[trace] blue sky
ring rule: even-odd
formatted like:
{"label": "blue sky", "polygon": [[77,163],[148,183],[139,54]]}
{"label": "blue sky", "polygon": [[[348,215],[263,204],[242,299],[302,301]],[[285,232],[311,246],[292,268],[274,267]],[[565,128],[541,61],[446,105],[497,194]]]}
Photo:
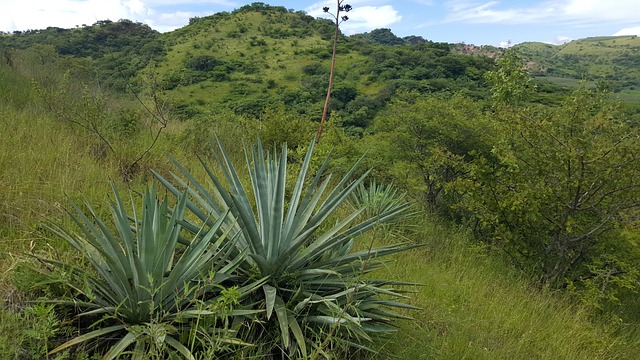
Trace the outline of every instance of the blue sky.
{"label": "blue sky", "polygon": [[[509,41],[513,44],[528,41],[537,41],[559,44],[570,40],[592,36],[615,35],[640,35],[640,0],[512,0],[506,1],[454,0],[344,0],[355,9],[349,13],[350,20],[341,25],[346,34],[370,31],[376,28],[390,28],[397,36],[419,35],[433,41],[460,42],[479,45],[484,44],[505,46]],[[83,24],[92,24],[98,20],[126,18],[143,22],[160,31],[168,31],[186,25],[190,17],[208,15],[221,11],[230,11],[252,1],[226,0],[0,0],[0,31],[8,31],[45,28],[51,26],[68,28]],[[273,0],[263,2],[297,10],[302,10],[314,16],[323,16],[321,9],[324,5],[335,9],[336,1],[299,1]]]}

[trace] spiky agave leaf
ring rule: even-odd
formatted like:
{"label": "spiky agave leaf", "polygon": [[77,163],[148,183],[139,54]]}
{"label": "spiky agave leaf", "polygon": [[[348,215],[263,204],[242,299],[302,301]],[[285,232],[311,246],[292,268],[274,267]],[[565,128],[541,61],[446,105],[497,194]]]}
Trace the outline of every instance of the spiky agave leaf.
{"label": "spiky agave leaf", "polygon": [[[406,202],[391,201],[377,213],[366,216],[364,207],[356,208],[329,227],[325,224],[349,199],[369,173],[355,177],[359,162],[333,187],[330,174],[325,174],[329,158],[327,157],[311,179],[308,178],[314,143],[310,143],[291,192],[287,192],[287,149],[284,145],[280,153],[266,154],[260,141],[250,151],[245,148],[246,164],[250,176],[251,188],[246,188],[218,139],[218,151],[213,151],[224,180],[219,179],[205,160],[200,160],[214,188],[209,189],[174,159],[180,174],[173,174],[173,182],[154,172],[158,180],[172,192],[178,195],[188,183],[191,197],[186,207],[206,225],[209,215],[216,216],[227,211],[231,214],[222,227],[238,235],[238,246],[249,249],[245,268],[254,268],[260,277],[269,277],[269,283],[263,286],[263,300],[268,320],[273,313],[278,322],[284,349],[306,353],[306,345],[301,340],[301,332],[311,324],[323,326],[339,323],[353,323],[355,327],[352,333],[368,340],[354,301],[347,311],[333,312],[328,308],[354,300],[371,305],[396,307],[398,302],[372,302],[385,294],[394,298],[398,293],[387,292],[381,287],[354,285],[363,282],[370,285],[380,283],[373,280],[366,280],[361,277],[381,263],[376,258],[405,250],[411,245],[399,244],[357,252],[350,252],[354,238],[379,224],[401,218],[410,207]],[[370,329],[394,316],[390,314],[366,319]],[[327,319],[341,314],[342,318],[332,322]],[[194,223],[184,228],[197,229],[200,225]],[[361,292],[357,298],[351,294]]]}
{"label": "spiky agave leaf", "polygon": [[[226,214],[222,212],[208,228],[196,231],[188,246],[178,249],[187,200],[186,193],[178,195],[177,205],[170,210],[167,198],[158,201],[156,185],[145,190],[141,214],[128,215],[117,189],[113,186],[114,199],[111,205],[115,234],[87,203],[88,215],[74,203],[72,217],[82,234],[73,233],[55,225],[49,225],[53,231],[83,253],[94,271],[93,272],[58,261],[41,259],[55,267],[65,269],[75,275],[69,284],[87,298],[83,301],[72,301],[83,310],[79,315],[91,315],[104,314],[118,321],[121,325],[97,329],[68,341],[50,352],[56,353],[70,346],[92,339],[121,338],[110,350],[105,358],[115,358],[130,346],[140,340],[140,336],[132,333],[131,329],[149,323],[173,329],[172,323],[180,322],[183,328],[186,317],[181,314],[194,310],[195,300],[215,297],[220,290],[220,282],[228,278],[242,261],[243,254],[229,256],[234,242],[220,226],[226,221]],[[167,333],[162,340],[187,358],[193,358],[189,350],[179,342],[173,333]],[[243,297],[263,284],[264,279],[241,288]],[[63,305],[70,300],[56,300]]]}

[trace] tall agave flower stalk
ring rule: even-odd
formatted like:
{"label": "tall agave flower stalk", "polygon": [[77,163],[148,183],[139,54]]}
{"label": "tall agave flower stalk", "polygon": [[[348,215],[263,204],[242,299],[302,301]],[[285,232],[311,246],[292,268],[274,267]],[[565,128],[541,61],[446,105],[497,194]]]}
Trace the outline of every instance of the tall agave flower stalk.
{"label": "tall agave flower stalk", "polygon": [[[257,302],[265,311],[265,323],[278,322],[271,329],[278,332],[273,338],[280,339],[283,353],[295,358],[308,356],[307,345],[324,341],[321,334],[329,334],[329,329],[338,324],[341,331],[334,331],[336,338],[354,346],[362,347],[360,340],[371,340],[369,334],[390,331],[391,319],[403,317],[389,308],[413,308],[396,300],[404,295],[391,287],[400,283],[373,279],[364,276],[383,264],[380,257],[409,249],[410,244],[399,244],[354,251],[353,246],[355,238],[377,225],[404,216],[409,208],[406,202],[398,202],[373,216],[363,217],[364,208],[354,209],[344,205],[368,173],[354,179],[357,164],[334,186],[331,174],[325,174],[329,158],[327,158],[311,179],[308,175],[315,141],[311,142],[292,189],[287,188],[287,149],[284,145],[280,154],[265,152],[260,142],[250,151],[246,150],[246,163],[250,176],[250,188],[246,188],[224,149],[218,140],[218,151],[213,151],[224,178],[218,178],[205,160],[200,158],[212,187],[206,186],[175,160],[179,172],[170,181],[155,172],[156,177],[172,192],[177,194],[187,187],[191,196],[187,206],[202,223],[192,223],[184,228],[195,230],[208,223],[209,216],[216,218],[221,214],[230,213],[220,230],[236,238],[240,250],[246,250],[248,255],[244,263],[245,277],[269,277]],[[336,214],[346,214],[336,220]]]}
{"label": "tall agave flower stalk", "polygon": [[352,10],[352,6],[347,4],[343,5],[344,0],[337,0],[336,12],[335,15],[329,12],[329,7],[323,7],[323,13],[331,14],[334,18],[335,30],[333,41],[332,57],[330,71],[328,88],[327,89],[327,93],[321,119],[316,136],[316,140],[319,142],[323,132],[323,128],[326,121],[332,91],[335,68],[337,49],[337,44],[340,33],[340,23],[350,20],[347,15],[340,16],[340,12],[348,12]]}

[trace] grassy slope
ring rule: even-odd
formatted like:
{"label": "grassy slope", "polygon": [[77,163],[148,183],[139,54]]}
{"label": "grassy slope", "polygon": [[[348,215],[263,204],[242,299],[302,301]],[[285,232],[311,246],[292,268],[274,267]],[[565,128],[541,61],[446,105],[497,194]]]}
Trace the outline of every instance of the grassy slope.
{"label": "grassy slope", "polygon": [[[167,91],[167,95],[179,103],[197,104],[204,108],[210,108],[226,101],[241,84],[247,84],[247,93],[242,98],[256,99],[269,94],[278,94],[285,90],[299,89],[303,66],[322,61],[327,68],[328,58],[320,59],[318,54],[327,57],[331,54],[331,42],[322,38],[314,23],[297,26],[307,32],[304,36],[272,36],[274,29],[292,30],[292,23],[298,21],[300,15],[291,13],[253,12],[241,12],[218,18],[214,16],[202,18],[199,22],[164,35],[163,39],[169,45],[166,60],[154,65],[153,71],[161,77],[173,72],[181,72],[187,58],[202,55],[209,55],[226,62],[239,61],[256,67],[255,72],[250,73],[235,71],[229,74],[230,80],[224,81],[206,80]],[[353,64],[361,64],[369,60],[358,54],[339,47],[340,57],[336,64],[337,74],[345,74]],[[366,86],[361,82],[352,82],[360,94],[375,94],[382,85]],[[256,40],[265,42],[256,46]]]}
{"label": "grassy slope", "polygon": [[636,36],[610,36],[608,37],[593,37],[572,41],[560,47],[560,53],[565,54],[597,55],[609,58],[614,58],[620,55],[620,52],[626,49],[633,52],[636,47],[640,46],[640,39]]}
{"label": "grassy slope", "polygon": [[[471,250],[464,231],[450,230],[426,218],[411,238],[426,245],[403,255],[388,266],[388,276],[425,285],[415,289],[412,302],[424,310],[408,313],[416,319],[400,323],[400,332],[376,346],[382,346],[380,358],[396,356],[402,359],[588,359],[640,358],[640,349],[635,342],[630,343],[620,336],[616,336],[605,326],[590,322],[584,313],[569,306],[555,295],[537,291],[507,266],[478,250]],[[5,92],[0,107],[0,126],[13,131],[2,133],[0,171],[2,218],[0,225],[0,253],[6,254],[28,249],[33,240],[37,251],[58,252],[63,256],[65,251],[37,228],[44,219],[65,220],[58,204],[65,202],[65,193],[72,198],[84,197],[98,206],[105,203],[108,192],[107,180],[114,177],[116,170],[91,158],[73,135],[53,119],[20,104],[20,96],[29,100],[29,90],[23,87],[21,91]],[[6,300],[10,293],[9,284],[16,258],[4,255],[1,264],[2,297]],[[4,331],[20,331],[15,318],[5,313],[0,328]]]}
{"label": "grassy slope", "polygon": [[65,202],[65,194],[77,201],[80,197],[103,200],[108,187],[106,180],[115,174],[115,169],[108,164],[98,164],[89,154],[90,150],[85,143],[32,104],[31,87],[29,83],[7,72],[5,68],[0,67],[0,81],[4,84],[0,91],[0,164],[0,291],[5,295],[12,268],[16,260],[15,255],[34,246],[39,250],[47,247],[48,240],[41,238],[43,234],[38,225],[46,220],[63,220],[64,216],[62,206]]}
{"label": "grassy slope", "polygon": [[[426,246],[402,255],[388,267],[389,276],[426,285],[415,289],[412,302],[424,310],[408,313],[416,319],[400,323],[400,331],[386,342],[377,344],[381,349],[380,359],[394,356],[403,359],[585,359],[640,358],[640,349],[635,342],[629,342],[604,325],[590,322],[580,310],[569,306],[555,295],[536,291],[505,265],[480,251],[470,249],[465,232],[448,229],[426,218],[412,238]],[[0,125],[5,131],[0,132],[0,235],[0,285],[1,299],[10,300],[12,293],[10,281],[17,258],[6,255],[29,249],[33,240],[36,251],[55,252],[62,256],[68,256],[58,242],[46,236],[37,226],[44,220],[65,221],[64,215],[57,204],[64,203],[66,194],[73,198],[86,198],[100,209],[106,202],[109,178],[117,178],[117,171],[110,164],[95,161],[74,134],[46,114],[32,110],[29,85],[5,72],[0,74],[6,86],[0,94]],[[21,320],[2,308],[0,312],[0,332],[5,339],[13,339],[15,344],[26,337],[16,322]],[[192,168],[199,168],[165,140],[164,149],[175,153]],[[133,188],[142,188],[142,183],[132,183]]]}
{"label": "grassy slope", "polygon": [[530,56],[532,61],[541,61],[545,59],[550,62],[556,61],[560,59],[551,59],[560,55],[583,55],[587,56],[594,55],[601,56],[603,61],[610,61],[626,53],[633,53],[637,52],[640,45],[640,38],[636,36],[620,36],[618,37],[594,37],[576,40],[570,42],[562,45],[554,45],[536,42],[527,42],[516,45],[515,48],[519,49],[526,56]]}
{"label": "grassy slope", "polygon": [[417,237],[426,247],[399,256],[388,268],[388,276],[423,284],[415,289],[413,304],[423,309],[417,312],[407,312],[416,319],[402,323],[399,330],[382,348],[381,358],[396,357],[401,359],[640,359],[640,343],[636,340],[614,333],[611,327],[591,321],[584,310],[571,306],[556,294],[537,290],[521,275],[481,249],[470,247],[465,231],[446,228],[426,219]]}
{"label": "grassy slope", "polygon": [[620,36],[618,37],[593,37],[572,41],[563,45],[556,46],[548,44],[532,42],[519,44],[515,47],[521,52],[533,71],[548,80],[563,85],[567,83],[562,78],[582,79],[583,75],[589,80],[604,78],[611,81],[618,81],[621,89],[629,89],[640,84],[640,71],[636,59],[640,58],[640,38],[636,36]]}

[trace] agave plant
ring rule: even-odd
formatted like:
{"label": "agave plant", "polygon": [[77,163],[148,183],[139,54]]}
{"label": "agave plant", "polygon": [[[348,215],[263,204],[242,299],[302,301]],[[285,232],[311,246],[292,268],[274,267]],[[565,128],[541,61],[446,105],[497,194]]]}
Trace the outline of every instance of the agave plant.
{"label": "agave plant", "polygon": [[364,208],[364,215],[368,217],[373,217],[389,209],[399,206],[405,202],[404,198],[407,194],[399,191],[393,184],[380,184],[375,181],[371,181],[367,187],[363,182],[358,186],[352,195],[350,200],[355,209]]}
{"label": "agave plant", "polygon": [[[278,333],[284,353],[291,357],[304,357],[308,356],[307,345],[313,341],[318,342],[320,334],[335,334],[339,339],[358,346],[356,340],[369,339],[369,333],[390,331],[390,321],[401,316],[389,310],[390,307],[411,307],[393,299],[404,296],[400,292],[386,286],[395,284],[389,281],[369,279],[363,276],[382,264],[379,257],[408,249],[408,243],[353,251],[354,238],[380,223],[396,219],[406,212],[408,205],[402,202],[395,203],[374,216],[358,219],[365,209],[361,208],[351,211],[344,204],[369,172],[353,180],[357,164],[333,187],[331,175],[324,174],[329,158],[325,160],[312,179],[307,179],[315,141],[311,142],[292,189],[287,187],[287,149],[285,144],[280,154],[266,154],[260,142],[251,151],[245,150],[251,188],[246,189],[224,149],[218,140],[219,153],[214,152],[225,181],[218,178],[204,159],[199,159],[214,187],[208,188],[174,159],[180,174],[173,174],[172,182],[156,172],[155,177],[172,192],[179,195],[186,187],[191,195],[186,207],[201,221],[184,227],[194,232],[201,227],[200,223],[214,225],[209,219],[210,214],[215,218],[224,213],[231,213],[217,230],[227,232],[236,237],[238,249],[248,249],[248,255],[243,266],[245,276],[268,277],[268,281],[262,287],[261,305],[266,311],[267,323],[277,318],[277,325],[270,328]],[[338,219],[335,214],[350,211]]]}
{"label": "agave plant", "polygon": [[[218,233],[225,220],[224,212],[206,231],[198,232],[188,244],[183,249],[179,243],[187,196],[180,193],[177,205],[170,211],[167,199],[157,200],[155,185],[144,192],[142,217],[138,217],[134,209],[133,216],[129,216],[114,185],[113,190],[112,213],[116,232],[112,232],[88,203],[89,216],[75,204],[72,217],[81,230],[81,236],[54,225],[49,227],[82,253],[91,266],[92,271],[59,261],[47,259],[40,260],[73,275],[68,284],[79,294],[72,300],[60,299],[53,302],[81,308],[80,316],[102,316],[96,329],[70,340],[50,352],[52,354],[85,341],[118,340],[103,358],[114,359],[132,347],[138,353],[153,350],[163,352],[170,347],[187,359],[194,359],[192,351],[181,342],[180,335],[189,333],[194,319],[216,315],[197,305],[208,299],[214,300],[221,289],[221,285],[242,261],[242,254],[230,256],[234,244],[225,233]],[[262,284],[257,282],[238,289],[238,293],[244,296]]]}
{"label": "agave plant", "polygon": [[[377,216],[388,210],[402,205],[406,203],[406,192],[401,192],[394,184],[382,184],[373,180],[368,184],[360,183],[351,196],[349,201],[355,209],[365,209],[360,217],[368,218]],[[402,224],[387,222],[380,227],[387,233],[391,235],[396,233],[395,229],[398,229],[401,224],[403,229],[407,227],[407,223],[414,219],[418,213],[414,211],[406,214],[403,218],[397,220],[403,220]]]}

